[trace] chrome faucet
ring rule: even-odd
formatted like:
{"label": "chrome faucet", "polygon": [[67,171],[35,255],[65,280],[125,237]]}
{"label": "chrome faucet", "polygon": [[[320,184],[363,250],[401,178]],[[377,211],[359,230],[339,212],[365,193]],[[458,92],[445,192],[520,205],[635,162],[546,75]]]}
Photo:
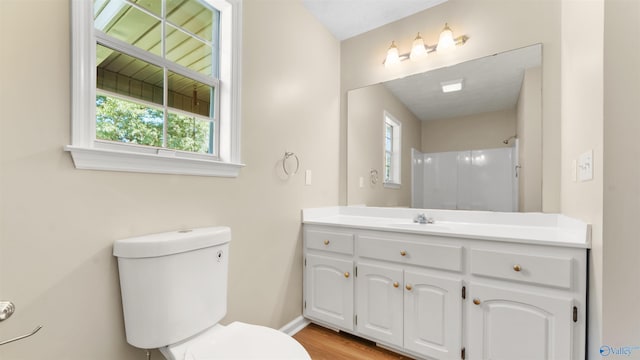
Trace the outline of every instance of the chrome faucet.
{"label": "chrome faucet", "polygon": [[434,219],[432,217],[428,217],[423,213],[419,213],[413,220],[414,223],[425,224],[432,224],[434,223]]}

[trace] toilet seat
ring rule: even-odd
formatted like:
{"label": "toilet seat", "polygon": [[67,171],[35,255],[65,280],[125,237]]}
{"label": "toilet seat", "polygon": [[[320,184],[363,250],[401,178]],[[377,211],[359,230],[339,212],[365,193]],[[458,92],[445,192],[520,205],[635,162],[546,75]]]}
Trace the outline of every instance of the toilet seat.
{"label": "toilet seat", "polygon": [[217,325],[183,342],[160,349],[163,355],[170,360],[230,360],[234,359],[241,360],[259,359],[264,360],[270,359],[275,360],[311,360],[310,356],[302,346],[290,336],[277,330],[271,328],[239,322],[234,322],[227,326]]}

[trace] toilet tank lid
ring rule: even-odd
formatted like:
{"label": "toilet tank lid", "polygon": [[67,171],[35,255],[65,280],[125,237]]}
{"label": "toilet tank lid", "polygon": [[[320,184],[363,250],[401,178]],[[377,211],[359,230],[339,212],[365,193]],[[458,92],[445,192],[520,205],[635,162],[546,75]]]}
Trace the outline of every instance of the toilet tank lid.
{"label": "toilet tank lid", "polygon": [[142,258],[163,256],[173,254],[195,250],[224,244],[229,242],[231,238],[231,233],[229,227],[220,226],[176,231],[142,236],[123,239],[115,241],[113,248],[113,255],[117,257],[126,258]]}

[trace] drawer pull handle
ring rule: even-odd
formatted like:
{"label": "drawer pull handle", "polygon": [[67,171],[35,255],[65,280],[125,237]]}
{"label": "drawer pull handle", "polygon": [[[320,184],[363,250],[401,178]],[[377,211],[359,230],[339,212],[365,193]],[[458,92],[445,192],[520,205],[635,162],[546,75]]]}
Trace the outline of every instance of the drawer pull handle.
{"label": "drawer pull handle", "polygon": [[344,275],[345,278],[349,278],[350,277],[350,273],[349,272],[345,272]]}
{"label": "drawer pull handle", "polygon": [[407,284],[406,287],[407,290],[410,291],[411,291],[413,287],[412,286],[411,284]]}
{"label": "drawer pull handle", "polygon": [[480,305],[481,303],[480,299],[476,298],[475,299],[474,297],[473,302],[475,305]]}
{"label": "drawer pull handle", "polygon": [[328,240],[324,240],[324,245],[329,245],[330,241]]}
{"label": "drawer pull handle", "polygon": [[513,266],[513,270],[517,272],[520,272],[521,270],[521,266],[518,264],[517,264]]}
{"label": "drawer pull handle", "polygon": [[406,256],[407,252],[405,250],[401,250],[400,253],[401,256]]}
{"label": "drawer pull handle", "polygon": [[398,282],[394,282],[393,285],[394,288],[398,288],[399,287],[399,283]]}

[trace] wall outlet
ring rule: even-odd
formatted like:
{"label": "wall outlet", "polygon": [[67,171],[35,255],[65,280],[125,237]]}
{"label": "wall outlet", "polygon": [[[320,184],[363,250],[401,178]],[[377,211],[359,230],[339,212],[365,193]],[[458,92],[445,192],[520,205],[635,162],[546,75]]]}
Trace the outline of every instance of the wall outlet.
{"label": "wall outlet", "polygon": [[593,151],[589,150],[579,156],[578,163],[578,177],[579,181],[588,181],[593,179]]}

